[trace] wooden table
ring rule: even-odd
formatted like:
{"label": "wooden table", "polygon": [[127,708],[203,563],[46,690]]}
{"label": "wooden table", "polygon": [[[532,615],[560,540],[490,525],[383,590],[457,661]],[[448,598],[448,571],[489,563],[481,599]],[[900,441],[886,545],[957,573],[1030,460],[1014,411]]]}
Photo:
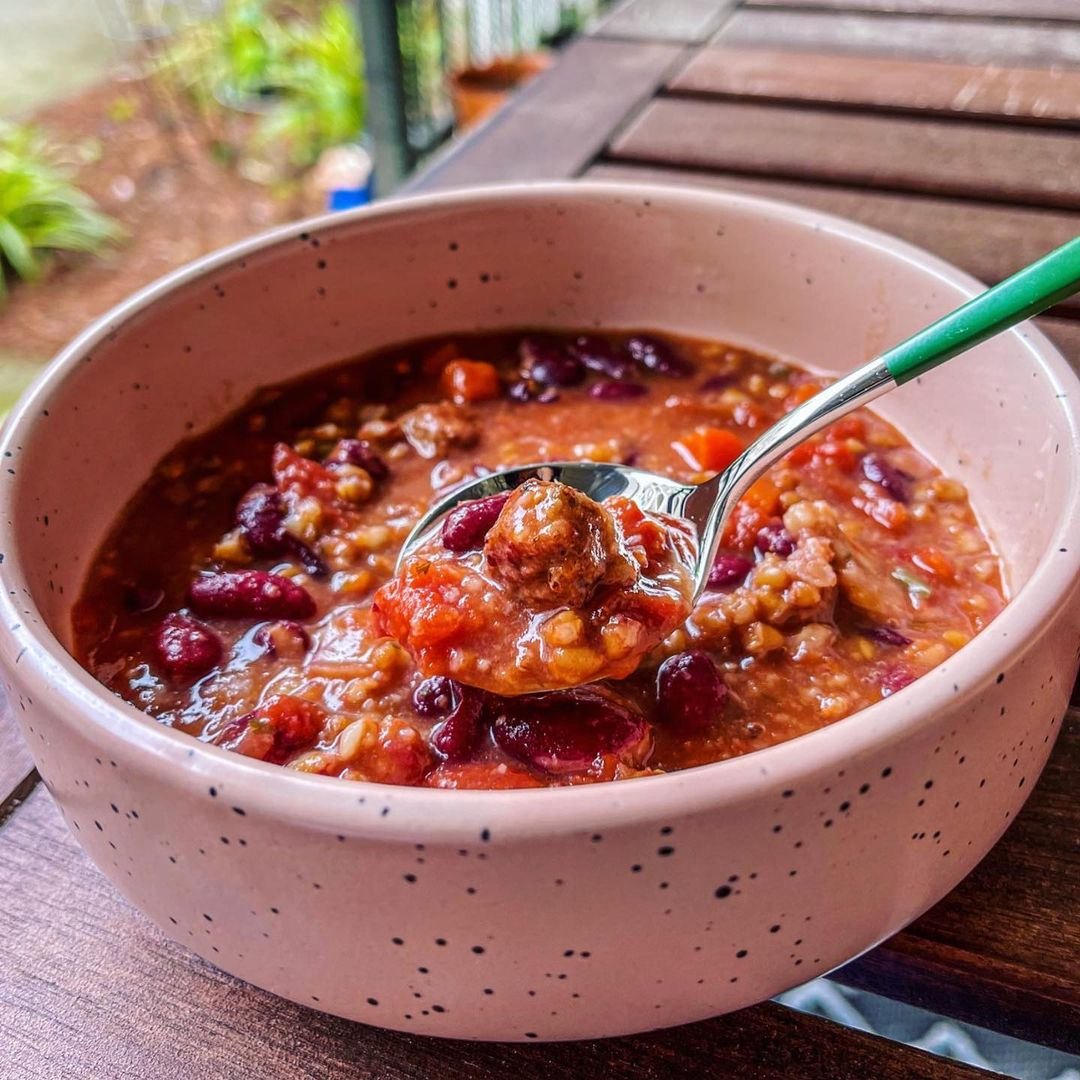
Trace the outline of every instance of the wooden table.
{"label": "wooden table", "polygon": [[[723,0],[630,0],[566,50],[556,68],[527,87],[508,107],[433,164],[411,187],[423,191],[494,180],[575,177],[653,179],[776,196],[846,215],[924,245],[987,281],[997,280],[1080,229],[1080,0],[759,0],[739,6]],[[589,1044],[526,1047],[448,1043],[380,1031],[311,1012],[240,984],[174,945],[120,900],[73,844],[7,718],[0,720],[0,1078],[23,1078],[452,1077],[514,1074],[525,1077],[733,1075],[739,1077],[965,1077],[980,1072],[771,1004],[673,1031]],[[946,899],[902,933],[832,976],[836,980],[1066,1051],[1080,1051],[1080,716],[1073,707],[1049,766],[1022,814],[984,863]],[[1080,366],[1080,302],[1072,301],[1039,322]]]}

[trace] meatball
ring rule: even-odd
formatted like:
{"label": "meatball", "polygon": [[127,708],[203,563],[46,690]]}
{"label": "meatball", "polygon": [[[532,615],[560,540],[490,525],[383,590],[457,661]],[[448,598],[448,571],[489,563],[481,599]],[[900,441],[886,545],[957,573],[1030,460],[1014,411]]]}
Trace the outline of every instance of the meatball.
{"label": "meatball", "polygon": [[479,433],[476,423],[467,413],[458,406],[449,402],[420,405],[403,414],[399,419],[401,429],[406,439],[421,457],[429,459],[445,457],[451,447],[470,447],[478,441]]}
{"label": "meatball", "polygon": [[512,493],[486,538],[484,552],[489,570],[539,610],[562,606],[581,607],[599,585],[630,585],[637,579],[637,565],[620,547],[613,519],[605,508],[580,492],[563,484],[531,479]]}

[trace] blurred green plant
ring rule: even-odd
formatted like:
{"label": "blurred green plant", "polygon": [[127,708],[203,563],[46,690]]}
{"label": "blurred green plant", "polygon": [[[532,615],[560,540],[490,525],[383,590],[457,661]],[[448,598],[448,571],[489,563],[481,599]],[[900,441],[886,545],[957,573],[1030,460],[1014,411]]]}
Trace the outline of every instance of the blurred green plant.
{"label": "blurred green plant", "polygon": [[30,282],[41,277],[50,253],[61,251],[95,253],[122,236],[122,231],[115,221],[98,210],[92,199],[71,182],[61,161],[61,151],[33,127],[0,123],[0,303],[6,297],[11,274]]}
{"label": "blurred green plant", "polygon": [[350,7],[346,0],[333,0],[320,4],[275,4],[265,0],[227,0],[220,15],[185,32],[155,60],[153,72],[184,92],[206,116],[229,108],[258,114],[250,136],[254,148],[283,143],[292,166],[302,169],[312,166],[324,149],[357,139],[363,128],[365,105],[362,54]]}

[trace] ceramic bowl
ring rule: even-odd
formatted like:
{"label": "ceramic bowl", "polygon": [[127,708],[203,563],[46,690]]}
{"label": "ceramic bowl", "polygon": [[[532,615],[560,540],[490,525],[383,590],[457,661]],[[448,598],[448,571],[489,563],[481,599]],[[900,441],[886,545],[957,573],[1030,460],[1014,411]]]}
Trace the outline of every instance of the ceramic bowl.
{"label": "ceramic bowl", "polygon": [[977,292],[978,283],[923,251],[819,212],[733,195],[637,186],[553,184],[415,198],[281,229],[205,259],[153,285],[91,328],[59,357],[9,420],[0,453],[0,653],[6,689],[42,776],[83,848],[121,892],[170,936],[237,977],[304,1004],[369,1023],[441,1036],[518,1040],[604,1036],[678,1024],[746,1006],[831,969],[895,932],[948,892],[993,845],[1032,788],[1050,750],[1078,668],[1078,381],[1044,337],[1029,325],[1004,335],[879,403],[881,411],[948,472],[962,479],[1007,565],[1011,602],[991,627],[912,687],[830,727],[743,758],[660,777],[570,789],[468,792],[386,787],[294,773],[226,752],[159,725],[105,691],[68,656],[70,607],[104,530],[158,461],[185,434],[211,426],[261,386],[412,336],[523,326],[649,326],[731,341],[838,374]]}

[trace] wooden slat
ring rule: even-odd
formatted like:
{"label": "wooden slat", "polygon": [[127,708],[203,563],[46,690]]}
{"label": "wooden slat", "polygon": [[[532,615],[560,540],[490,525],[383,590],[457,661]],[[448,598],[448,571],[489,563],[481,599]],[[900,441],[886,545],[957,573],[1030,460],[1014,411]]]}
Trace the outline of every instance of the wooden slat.
{"label": "wooden slat", "polygon": [[1006,67],[807,52],[720,46],[701,50],[668,86],[674,91],[713,95],[910,111],[962,117],[966,115],[1040,122],[1080,123],[1080,69]]}
{"label": "wooden slat", "polygon": [[[607,161],[588,170],[588,178],[668,183],[716,188],[798,203],[851,219],[895,235],[942,256],[987,283],[995,283],[1080,233],[1080,213],[1005,206],[912,195],[898,195],[844,187],[774,180],[744,176],[658,168]],[[1080,298],[1071,298],[1061,308],[1080,312]]]}
{"label": "wooden slat", "polygon": [[520,180],[564,178],[578,174],[606,142],[611,132],[667,79],[684,51],[676,44],[617,41],[583,38],[570,45],[553,68],[533,80],[503,109],[441,155],[405,188],[405,192],[431,191],[472,184]]}
{"label": "wooden slat", "polygon": [[1080,21],[1080,7],[1075,0],[744,0],[747,7],[807,8],[854,12],[906,13],[928,15],[966,15],[984,18],[1053,19]]}
{"label": "wooden slat", "polygon": [[716,32],[735,6],[736,0],[626,0],[598,22],[591,32],[595,36],[692,44],[704,42]]}
{"label": "wooden slat", "polygon": [[537,1046],[451,1042],[387,1032],[316,1013],[241,984],[175,946],[122,901],[76,847],[42,788],[0,830],[0,877],[4,881],[5,917],[0,922],[0,1075],[7,1080],[78,1077],[99,1080],[176,1080],[257,1077],[261,1080],[294,1080],[299,1077],[445,1078],[499,1076],[561,1080],[690,1076],[719,1067],[726,1075],[789,1080],[832,1080],[836,1077],[874,1077],[878,1080],[972,1080],[987,1074],[771,1004],[707,1022],[631,1038]]}
{"label": "wooden slat", "polygon": [[5,694],[0,690],[0,821],[3,817],[5,805],[25,788],[29,776],[33,770],[33,764],[21,735],[14,723]]}
{"label": "wooden slat", "polygon": [[1072,709],[1047,768],[1017,820],[990,854],[952,893],[904,932],[835,974],[838,980],[1071,1053],[1080,1053],[1080,980],[1076,963],[1080,952],[1080,806],[1076,798],[1076,778],[1080,771],[1080,710]]}
{"label": "wooden slat", "polygon": [[915,15],[849,14],[831,11],[744,9],[735,14],[718,35],[720,44],[743,45],[968,62],[975,64],[997,64],[1031,66],[1050,63],[1080,65],[1080,28],[1061,23],[1016,22],[997,19],[920,17]]}
{"label": "wooden slat", "polygon": [[714,170],[824,181],[851,185],[1080,208],[1080,139],[1071,133],[966,122],[873,116],[813,108],[799,108],[735,102],[672,98],[655,100],[612,142],[611,157]]}
{"label": "wooden slat", "polygon": [[[1043,317],[1036,320],[1036,324],[1047,334],[1080,376],[1080,321],[1050,317]],[[1072,705],[1080,706],[1080,679],[1078,679],[1072,698]]]}

